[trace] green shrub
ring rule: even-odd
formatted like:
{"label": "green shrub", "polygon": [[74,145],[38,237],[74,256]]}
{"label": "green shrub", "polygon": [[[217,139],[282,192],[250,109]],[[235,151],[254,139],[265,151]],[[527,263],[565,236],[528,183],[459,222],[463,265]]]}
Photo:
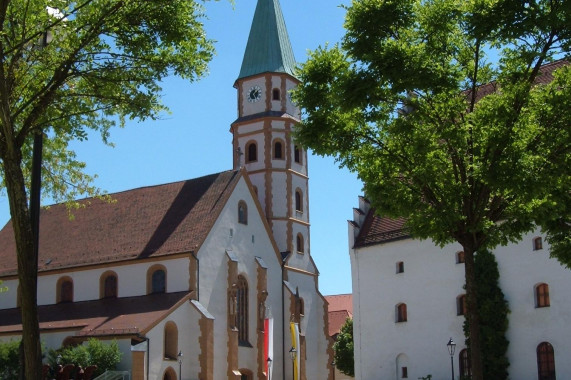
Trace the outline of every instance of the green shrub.
{"label": "green shrub", "polygon": [[114,339],[109,345],[95,338],[90,338],[86,343],[77,346],[61,348],[57,350],[50,350],[48,354],[48,362],[52,368],[57,368],[58,356],[60,357],[60,365],[73,364],[84,368],[90,365],[96,365],[97,369],[94,374],[94,377],[98,376],[108,370],[115,370],[118,363],[120,362],[122,354],[117,343]]}
{"label": "green shrub", "polygon": [[19,352],[20,340],[12,340],[8,342],[0,342],[0,380],[7,380],[18,379],[18,372],[20,367],[19,360]]}

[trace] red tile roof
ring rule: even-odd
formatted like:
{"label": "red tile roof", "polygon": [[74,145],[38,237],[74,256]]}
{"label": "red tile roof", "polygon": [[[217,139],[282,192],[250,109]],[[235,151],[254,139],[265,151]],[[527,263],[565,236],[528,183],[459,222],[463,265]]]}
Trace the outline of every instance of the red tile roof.
{"label": "red tile roof", "polygon": [[347,311],[352,315],[353,311],[352,294],[343,294],[339,295],[331,295],[325,296],[325,298],[329,304],[328,308],[329,312],[334,311],[338,311],[343,310]]}
{"label": "red tile roof", "polygon": [[352,294],[343,294],[341,295],[330,295],[325,297],[328,303],[329,336],[333,336],[339,333],[341,328],[345,322],[347,318],[352,318],[353,313]]}
{"label": "red tile roof", "polygon": [[[156,294],[135,297],[113,298],[79,302],[63,303],[38,307],[38,315],[40,323],[40,331],[68,329],[74,331],[75,336],[107,336],[130,335],[140,333],[144,334],[152,327],[182,303],[188,300],[190,296],[190,292],[178,292],[174,293]],[[0,310],[0,334],[20,334],[22,330],[19,308]]]}
{"label": "red tile roof", "polygon": [[[111,203],[91,198],[79,202],[87,207],[73,211],[74,219],[70,220],[66,207],[63,203],[41,210],[39,262],[39,271],[57,269],[167,255],[192,251],[202,244],[241,175],[239,171],[228,171],[190,180],[142,188],[111,194],[115,202]],[[17,273],[16,251],[11,221],[0,232],[0,276],[13,275]]]}
{"label": "red tile roof", "polygon": [[355,247],[361,247],[405,238],[410,236],[404,226],[405,220],[404,218],[391,219],[377,216],[374,209],[370,209],[366,217],[355,243]]}
{"label": "red tile roof", "polygon": [[[536,84],[546,84],[550,83],[553,79],[553,72],[558,69],[569,64],[569,61],[565,60],[558,60],[541,66],[540,70],[534,82]],[[481,86],[477,89],[477,101],[488,95],[495,92],[497,89],[497,82],[494,81]],[[472,92],[470,91],[466,91],[466,95]]]}

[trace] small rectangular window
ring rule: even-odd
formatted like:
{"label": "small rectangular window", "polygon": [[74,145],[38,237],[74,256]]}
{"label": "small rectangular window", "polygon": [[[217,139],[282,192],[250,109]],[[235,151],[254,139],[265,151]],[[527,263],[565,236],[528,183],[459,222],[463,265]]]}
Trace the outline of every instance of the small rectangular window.
{"label": "small rectangular window", "polygon": [[408,371],[407,367],[401,367],[401,378],[408,378]]}
{"label": "small rectangular window", "polygon": [[533,239],[533,249],[534,251],[538,250],[542,250],[542,239],[541,237],[537,237]]}
{"label": "small rectangular window", "polygon": [[401,262],[397,262],[396,265],[396,271],[397,275],[399,273],[403,273],[404,271],[404,264],[401,260]]}

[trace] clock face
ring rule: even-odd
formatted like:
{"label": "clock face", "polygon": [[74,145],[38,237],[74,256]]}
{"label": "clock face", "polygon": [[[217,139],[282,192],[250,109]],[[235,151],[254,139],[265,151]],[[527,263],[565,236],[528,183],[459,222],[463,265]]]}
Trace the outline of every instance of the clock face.
{"label": "clock face", "polygon": [[254,86],[250,88],[250,89],[247,97],[249,102],[256,102],[260,100],[261,98],[261,88],[258,86]]}

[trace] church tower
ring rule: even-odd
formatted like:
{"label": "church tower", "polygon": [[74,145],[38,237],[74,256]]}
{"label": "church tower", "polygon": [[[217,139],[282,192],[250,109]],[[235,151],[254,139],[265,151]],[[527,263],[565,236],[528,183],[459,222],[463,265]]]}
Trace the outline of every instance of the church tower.
{"label": "church tower", "polygon": [[300,109],[291,101],[290,92],[300,82],[295,76],[295,60],[278,0],[258,0],[239,76],[235,83],[238,94],[238,119],[232,123],[231,130],[233,135],[234,169],[245,167],[270,225],[276,242],[282,254],[293,253],[289,260],[290,264],[303,269],[311,268],[309,253],[309,208],[307,155],[305,150],[295,144],[291,132],[300,119]]}

